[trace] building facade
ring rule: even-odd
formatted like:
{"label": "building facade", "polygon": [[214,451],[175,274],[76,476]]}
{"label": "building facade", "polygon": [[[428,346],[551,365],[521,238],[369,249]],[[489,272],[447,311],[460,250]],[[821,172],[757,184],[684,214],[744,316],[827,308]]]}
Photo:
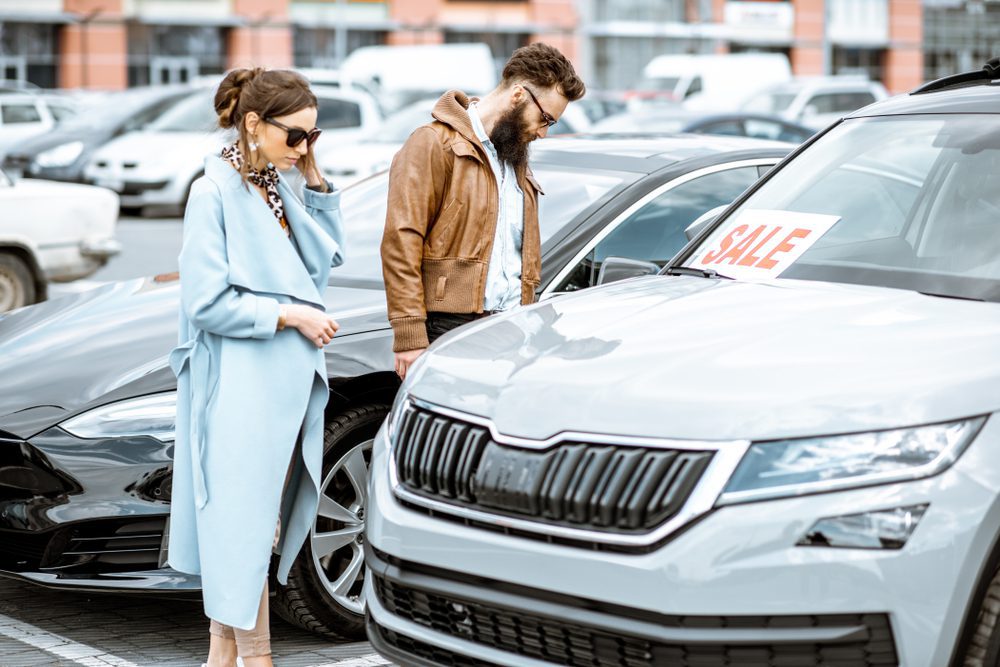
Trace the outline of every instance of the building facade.
{"label": "building facade", "polygon": [[440,43],[476,41],[489,44],[499,65],[518,47],[540,39],[554,45],[575,59],[578,18],[575,0],[4,0],[0,0],[0,77],[30,82],[43,87],[118,89],[129,86],[188,81],[198,76],[216,74],[236,66],[258,65],[333,68],[351,51],[365,45]]}
{"label": "building facade", "polygon": [[564,50],[594,89],[622,90],[636,85],[644,65],[656,55],[672,53],[780,52],[788,55],[794,74],[863,74],[884,82],[893,93],[910,89],[926,79],[979,66],[993,54],[1000,35],[1000,0],[0,0],[0,78],[28,81],[43,87],[114,88],[185,80],[245,65],[335,68],[352,50],[365,45],[476,42],[488,43],[499,66],[516,47],[541,39]]}
{"label": "building facade", "polygon": [[643,65],[655,55],[674,53],[779,52],[787,55],[795,75],[842,74],[862,74],[884,82],[891,91],[903,91],[923,81],[922,38],[922,0],[587,0],[582,12],[584,22],[580,28],[588,78],[602,88],[627,88],[637,84]]}

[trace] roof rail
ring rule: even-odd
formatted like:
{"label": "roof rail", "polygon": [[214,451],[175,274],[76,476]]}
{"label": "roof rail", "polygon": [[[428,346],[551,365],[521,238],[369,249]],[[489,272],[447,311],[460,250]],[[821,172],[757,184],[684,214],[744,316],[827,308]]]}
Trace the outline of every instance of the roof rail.
{"label": "roof rail", "polygon": [[1000,77],[1000,58],[995,57],[989,60],[981,70],[951,75],[929,82],[912,91],[911,95],[927,93],[970,84],[987,83]]}

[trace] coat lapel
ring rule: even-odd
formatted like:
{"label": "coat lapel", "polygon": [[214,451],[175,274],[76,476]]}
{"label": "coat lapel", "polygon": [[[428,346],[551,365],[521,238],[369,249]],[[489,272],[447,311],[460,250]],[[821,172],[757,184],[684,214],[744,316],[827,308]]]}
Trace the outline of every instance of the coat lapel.
{"label": "coat lapel", "polygon": [[306,210],[295,191],[284,177],[280,175],[278,189],[283,203],[285,216],[298,246],[301,261],[307,271],[312,282],[322,293],[327,283],[334,256],[340,251],[340,246],[313,218]]}
{"label": "coat lapel", "polygon": [[[321,291],[325,286],[327,275],[307,267],[304,257],[300,257],[264,201],[252,188],[245,187],[238,173],[219,156],[208,156],[205,165],[205,175],[218,185],[222,194],[222,201],[230,284],[261,293],[284,294],[324,308]],[[295,198],[288,187],[279,187],[287,218],[301,250],[315,262],[315,251],[309,250],[317,243],[315,231],[311,234],[309,228],[318,226],[299,204],[292,204]],[[289,213],[296,206],[297,212]]]}

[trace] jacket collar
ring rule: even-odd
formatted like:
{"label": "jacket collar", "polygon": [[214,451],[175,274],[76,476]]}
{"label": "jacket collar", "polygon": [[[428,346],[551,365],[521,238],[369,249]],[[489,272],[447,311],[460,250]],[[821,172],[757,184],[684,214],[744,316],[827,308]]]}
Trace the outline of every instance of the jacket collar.
{"label": "jacket collar", "polygon": [[467,111],[471,100],[464,92],[452,90],[445,93],[438,101],[432,111],[432,116],[437,120],[447,125],[475,145],[483,148],[474,130]]}
{"label": "jacket collar", "polygon": [[265,202],[253,188],[245,186],[238,172],[220,156],[212,155],[205,159],[205,175],[218,186],[221,196],[225,229],[230,283],[257,292],[287,295],[323,307],[323,297],[333,257],[337,250],[335,241],[326,234],[307,212],[285,177],[279,174],[278,190],[283,202],[285,216],[299,250],[290,241]]}

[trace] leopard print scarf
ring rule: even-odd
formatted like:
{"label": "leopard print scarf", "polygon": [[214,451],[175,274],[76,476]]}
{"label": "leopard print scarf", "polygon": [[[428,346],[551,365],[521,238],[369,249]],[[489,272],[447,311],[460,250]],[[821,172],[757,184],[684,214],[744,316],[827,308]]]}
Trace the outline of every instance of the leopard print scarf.
{"label": "leopard print scarf", "polygon": [[[285,221],[282,201],[278,191],[278,172],[269,162],[267,167],[261,171],[251,167],[248,173],[248,180],[253,184],[264,189],[267,196],[267,203],[274,215],[286,232],[290,233]],[[242,167],[243,157],[237,142],[223,148],[220,156],[231,163],[238,171]]]}

